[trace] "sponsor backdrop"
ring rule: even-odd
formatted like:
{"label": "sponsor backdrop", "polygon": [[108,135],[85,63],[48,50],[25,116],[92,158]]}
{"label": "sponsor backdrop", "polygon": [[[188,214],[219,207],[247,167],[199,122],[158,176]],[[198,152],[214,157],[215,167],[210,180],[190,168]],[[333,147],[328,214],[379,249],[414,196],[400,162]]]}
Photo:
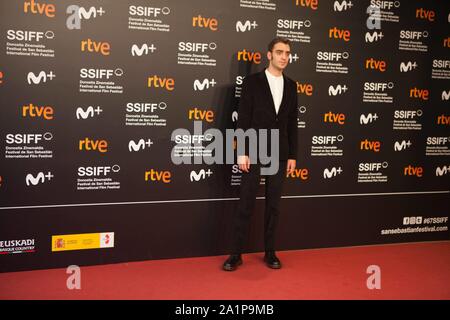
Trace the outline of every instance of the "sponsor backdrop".
{"label": "sponsor backdrop", "polygon": [[[290,63],[285,73],[297,83],[298,102],[299,154],[296,171],[288,176],[284,187],[277,241],[279,250],[449,239],[450,115],[450,4],[446,1],[352,1],[294,0],[172,1],[166,0],[86,1],[18,0],[1,2],[0,95],[1,99],[0,238],[0,271],[6,271],[139,260],[228,254],[232,218],[236,208],[241,172],[229,159],[235,159],[233,139],[220,139],[206,130],[216,129],[225,134],[235,128],[243,77],[266,67],[267,43],[277,35],[292,40]],[[263,250],[263,178],[247,246],[248,252]],[[178,164],[182,156],[204,156],[204,161]]]}

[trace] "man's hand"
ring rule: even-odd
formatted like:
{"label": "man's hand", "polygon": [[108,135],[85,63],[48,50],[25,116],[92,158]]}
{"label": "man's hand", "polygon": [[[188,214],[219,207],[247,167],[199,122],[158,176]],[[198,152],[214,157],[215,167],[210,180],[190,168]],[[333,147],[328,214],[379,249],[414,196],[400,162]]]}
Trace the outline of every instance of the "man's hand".
{"label": "man's hand", "polygon": [[244,155],[245,156],[238,156],[237,163],[238,161],[239,169],[242,171],[244,171],[248,173],[250,168],[250,160],[248,156]]}
{"label": "man's hand", "polygon": [[296,167],[296,160],[294,159],[288,159],[287,164],[287,169],[286,167],[287,175],[288,175],[293,172]]}

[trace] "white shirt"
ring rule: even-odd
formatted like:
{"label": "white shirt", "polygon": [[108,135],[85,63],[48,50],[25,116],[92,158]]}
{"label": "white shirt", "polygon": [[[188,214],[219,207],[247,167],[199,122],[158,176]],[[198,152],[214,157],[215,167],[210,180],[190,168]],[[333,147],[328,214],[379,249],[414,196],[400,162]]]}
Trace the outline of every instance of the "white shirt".
{"label": "white shirt", "polygon": [[265,73],[268,80],[276,112],[278,114],[279,109],[282,101],[283,93],[284,80],[282,75],[277,77],[277,76],[272,75],[266,68]]}

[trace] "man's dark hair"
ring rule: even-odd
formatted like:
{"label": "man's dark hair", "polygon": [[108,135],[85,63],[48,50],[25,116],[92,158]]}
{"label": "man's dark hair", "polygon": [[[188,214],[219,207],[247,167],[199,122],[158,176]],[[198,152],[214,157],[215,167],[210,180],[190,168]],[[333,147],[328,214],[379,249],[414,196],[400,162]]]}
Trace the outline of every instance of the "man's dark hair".
{"label": "man's dark hair", "polygon": [[268,45],[268,51],[272,52],[273,48],[276,45],[274,44],[280,43],[280,42],[288,45],[291,46],[291,41],[289,39],[281,37],[275,37]]}

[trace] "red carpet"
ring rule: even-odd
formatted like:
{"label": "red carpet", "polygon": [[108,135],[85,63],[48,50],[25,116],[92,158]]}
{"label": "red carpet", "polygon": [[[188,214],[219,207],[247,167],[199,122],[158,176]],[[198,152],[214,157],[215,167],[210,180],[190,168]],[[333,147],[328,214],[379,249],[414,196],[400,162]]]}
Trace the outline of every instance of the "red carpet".
{"label": "red carpet", "polygon": [[[236,272],[225,272],[220,269],[226,256],[149,261],[87,267],[81,267],[81,290],[67,290],[66,281],[69,276],[64,269],[43,270],[0,274],[0,299],[210,299],[389,299],[450,299],[450,241],[433,242],[324,249],[304,250],[279,252],[278,255],[283,264],[283,268],[279,270],[268,269],[262,262],[262,253],[243,255],[244,263]],[[369,275],[366,271],[369,265],[378,265],[381,270],[381,289],[369,290],[365,284]]]}

